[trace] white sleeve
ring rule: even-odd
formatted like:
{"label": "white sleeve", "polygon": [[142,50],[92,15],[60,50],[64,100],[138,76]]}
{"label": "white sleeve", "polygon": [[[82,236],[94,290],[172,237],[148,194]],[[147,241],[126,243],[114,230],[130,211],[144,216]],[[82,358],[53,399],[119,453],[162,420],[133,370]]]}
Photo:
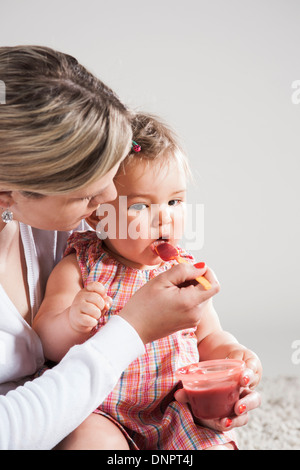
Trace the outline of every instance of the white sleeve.
{"label": "white sleeve", "polygon": [[80,346],[74,346],[57,366],[46,372],[40,377],[0,397],[0,449],[5,450],[46,450],[51,449],[80,424],[106,397],[113,389],[121,374],[131,362],[145,351],[142,341],[130,324],[120,317],[115,316],[93,337]]}

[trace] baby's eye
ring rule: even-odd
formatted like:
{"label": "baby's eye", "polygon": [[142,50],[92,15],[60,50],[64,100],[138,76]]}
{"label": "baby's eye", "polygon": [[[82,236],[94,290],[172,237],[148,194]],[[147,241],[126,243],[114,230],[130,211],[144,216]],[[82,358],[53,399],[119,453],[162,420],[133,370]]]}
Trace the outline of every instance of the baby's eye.
{"label": "baby's eye", "polygon": [[142,203],[138,203],[131,205],[128,210],[141,211],[147,208],[148,206],[146,204]]}

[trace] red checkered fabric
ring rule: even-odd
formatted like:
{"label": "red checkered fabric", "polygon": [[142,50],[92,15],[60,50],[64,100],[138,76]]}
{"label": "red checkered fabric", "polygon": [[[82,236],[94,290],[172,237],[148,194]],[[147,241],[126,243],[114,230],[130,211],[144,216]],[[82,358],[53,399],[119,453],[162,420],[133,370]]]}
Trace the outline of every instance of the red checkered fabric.
{"label": "red checkered fabric", "polygon": [[[211,446],[226,443],[234,440],[232,433],[218,433],[195,424],[188,405],[177,402],[174,398],[174,392],[178,386],[178,382],[175,377],[175,371],[181,367],[199,361],[195,329],[187,329],[158,340],[146,345],[146,353],[137,359],[125,370],[115,388],[96,411],[111,419],[125,434],[132,448],[137,449],[162,450],[189,450],[204,449]],[[103,247],[95,232],[75,232],[69,240],[65,255],[75,251],[82,274],[83,282],[99,281],[103,284],[113,301],[112,306],[108,312],[100,318],[100,327],[104,325],[112,315],[117,314],[136,291],[148,281],[171,267],[176,261],[164,262],[157,269],[141,270],[125,266],[113,258]],[[180,248],[180,255],[193,263],[193,257]]]}

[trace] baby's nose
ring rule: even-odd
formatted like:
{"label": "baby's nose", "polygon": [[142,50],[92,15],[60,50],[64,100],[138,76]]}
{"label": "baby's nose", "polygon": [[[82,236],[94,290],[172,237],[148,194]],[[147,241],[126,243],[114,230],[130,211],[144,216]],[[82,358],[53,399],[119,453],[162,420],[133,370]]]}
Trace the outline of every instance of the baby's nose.
{"label": "baby's nose", "polygon": [[159,226],[168,224],[172,222],[172,215],[171,217],[172,208],[166,204],[159,204],[161,205],[157,205],[156,209],[154,212],[155,215],[153,219],[153,225],[155,226]]}
{"label": "baby's nose", "polygon": [[168,224],[172,222],[172,218],[171,214],[172,212],[172,208],[166,204],[163,204],[161,208],[160,207],[159,217],[159,221],[160,225],[163,225]]}

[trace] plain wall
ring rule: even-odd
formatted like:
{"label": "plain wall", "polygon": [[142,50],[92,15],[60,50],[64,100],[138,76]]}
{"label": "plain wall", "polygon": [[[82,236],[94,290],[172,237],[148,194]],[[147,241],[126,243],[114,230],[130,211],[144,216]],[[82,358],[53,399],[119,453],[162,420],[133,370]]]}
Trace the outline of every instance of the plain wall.
{"label": "plain wall", "polygon": [[300,48],[300,2],[296,0],[155,0],[148,2],[141,0],[63,0],[0,0],[0,45],[37,44],[46,45],[71,54],[116,91],[125,103],[132,107],[156,113],[168,121],[181,137],[190,159],[195,181],[189,188],[189,203],[204,206],[204,242],[193,246],[193,253],[198,261],[203,260],[214,269],[223,287],[214,302],[224,328],[235,334],[240,341],[256,351],[261,358],[266,375],[299,375],[300,365],[292,362],[293,342],[300,339],[299,303],[299,242],[300,238],[299,207],[300,104],[292,102],[292,83],[300,78],[299,52]]}

